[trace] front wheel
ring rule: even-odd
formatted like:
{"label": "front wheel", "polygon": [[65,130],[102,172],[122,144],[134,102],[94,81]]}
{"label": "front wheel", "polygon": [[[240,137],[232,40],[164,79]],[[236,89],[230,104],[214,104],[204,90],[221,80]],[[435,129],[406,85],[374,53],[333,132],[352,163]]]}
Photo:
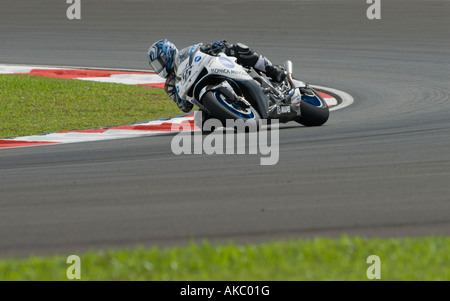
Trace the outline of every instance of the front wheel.
{"label": "front wheel", "polygon": [[241,119],[245,121],[251,121],[251,123],[255,122],[257,127],[260,117],[257,111],[251,106],[248,108],[243,108],[233,100],[228,97],[219,91],[215,91],[210,91],[206,92],[202,99],[202,104],[206,107],[210,114],[210,117],[215,118],[221,121],[222,125],[226,126],[227,120],[236,120]]}
{"label": "front wheel", "polygon": [[299,123],[305,126],[319,126],[324,124],[328,120],[329,116],[329,110],[328,105],[318,93],[314,90],[315,97],[310,98],[308,97],[302,97],[302,100],[300,104],[300,108],[301,116],[296,117],[294,120]]}

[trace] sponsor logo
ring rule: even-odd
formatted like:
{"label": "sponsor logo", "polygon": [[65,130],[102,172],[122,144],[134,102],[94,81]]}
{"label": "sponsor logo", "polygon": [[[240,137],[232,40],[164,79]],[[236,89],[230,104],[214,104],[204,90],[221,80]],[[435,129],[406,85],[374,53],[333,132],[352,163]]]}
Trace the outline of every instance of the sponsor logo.
{"label": "sponsor logo", "polygon": [[246,75],[248,74],[244,71],[235,70],[225,69],[213,68],[212,70],[211,68],[211,73],[216,74],[220,74],[237,75]]}
{"label": "sponsor logo", "polygon": [[197,56],[196,58],[195,56],[194,62],[198,62],[203,58],[201,56]]}
{"label": "sponsor logo", "polygon": [[225,57],[220,57],[219,60],[223,66],[224,65],[226,67],[230,68],[234,68],[234,63],[232,61]]}
{"label": "sponsor logo", "polygon": [[281,114],[290,113],[291,111],[291,110],[290,106],[278,106],[277,109],[277,114]]}

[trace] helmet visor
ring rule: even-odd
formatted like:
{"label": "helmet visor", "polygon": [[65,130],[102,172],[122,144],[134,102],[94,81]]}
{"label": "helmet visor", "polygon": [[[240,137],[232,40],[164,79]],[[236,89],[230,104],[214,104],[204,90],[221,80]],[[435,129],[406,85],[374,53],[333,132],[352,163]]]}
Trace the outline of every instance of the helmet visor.
{"label": "helmet visor", "polygon": [[[159,74],[159,75],[164,77],[167,73],[165,69],[165,67],[166,67],[163,59],[162,58],[158,58],[150,62],[150,65],[155,72]],[[163,72],[164,71],[166,72]]]}

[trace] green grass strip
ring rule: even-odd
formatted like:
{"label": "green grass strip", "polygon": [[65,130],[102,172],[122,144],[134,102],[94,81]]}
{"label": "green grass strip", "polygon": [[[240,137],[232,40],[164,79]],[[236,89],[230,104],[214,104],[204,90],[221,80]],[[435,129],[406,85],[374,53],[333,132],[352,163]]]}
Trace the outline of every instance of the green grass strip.
{"label": "green grass strip", "polygon": [[165,117],[180,115],[181,112],[162,89],[155,89],[147,87],[118,84],[92,82],[70,79],[49,78],[24,75],[0,75],[0,138],[16,137],[57,131],[78,130],[123,125]]}
{"label": "green grass strip", "polygon": [[68,255],[79,255],[81,262],[81,280],[262,280],[287,280],[291,281],[308,280],[368,280],[366,272],[371,265],[365,262],[370,255],[378,255],[381,263],[380,268],[381,280],[450,280],[450,237],[433,237],[390,239],[366,239],[344,236],[337,239],[325,238],[292,240],[257,244],[237,245],[232,243],[226,244],[192,243],[187,246],[160,249],[139,247],[134,249],[99,251],[92,251],[82,254],[69,254],[62,256],[40,257],[30,257],[26,259],[8,259],[0,260],[0,280],[67,280],[66,273],[69,266],[66,262]]}

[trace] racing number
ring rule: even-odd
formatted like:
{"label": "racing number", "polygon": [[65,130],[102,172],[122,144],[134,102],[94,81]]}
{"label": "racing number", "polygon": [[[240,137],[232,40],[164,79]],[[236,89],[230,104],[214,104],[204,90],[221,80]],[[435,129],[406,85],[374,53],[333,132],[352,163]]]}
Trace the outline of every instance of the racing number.
{"label": "racing number", "polygon": [[187,81],[190,76],[191,76],[192,72],[192,70],[193,66],[191,66],[193,65],[189,66],[185,69],[183,71],[181,75],[182,83],[182,84]]}

